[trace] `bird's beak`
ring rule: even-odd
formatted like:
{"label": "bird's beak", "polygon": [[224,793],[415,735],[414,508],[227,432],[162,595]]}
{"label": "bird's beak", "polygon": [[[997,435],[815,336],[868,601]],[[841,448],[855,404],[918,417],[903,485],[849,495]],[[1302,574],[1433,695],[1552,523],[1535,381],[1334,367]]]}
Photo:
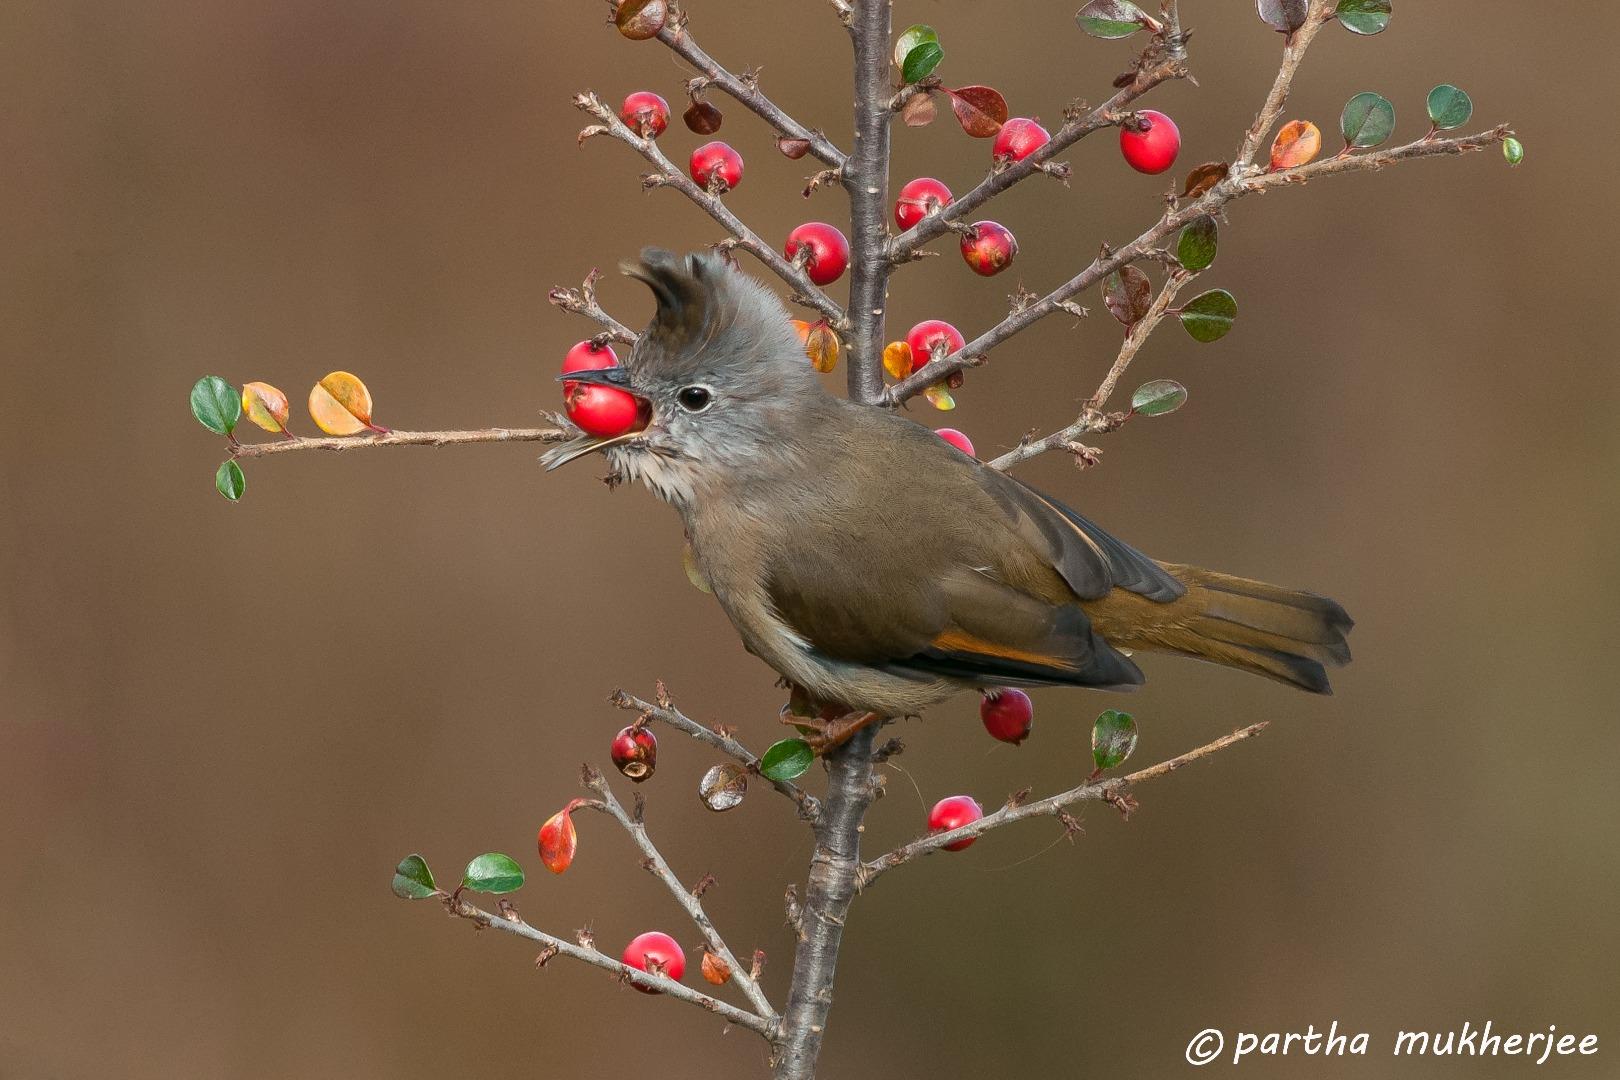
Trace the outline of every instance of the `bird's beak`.
{"label": "bird's beak", "polygon": [[[551,449],[541,456],[540,460],[546,471],[554,470],[576,459],[592,453],[628,443],[643,434],[645,427],[645,423],[630,431],[610,438],[600,438],[586,435]],[[622,367],[614,367],[577,371],[556,377],[559,382],[607,386],[630,393],[645,404],[645,400],[630,390],[628,372]]]}

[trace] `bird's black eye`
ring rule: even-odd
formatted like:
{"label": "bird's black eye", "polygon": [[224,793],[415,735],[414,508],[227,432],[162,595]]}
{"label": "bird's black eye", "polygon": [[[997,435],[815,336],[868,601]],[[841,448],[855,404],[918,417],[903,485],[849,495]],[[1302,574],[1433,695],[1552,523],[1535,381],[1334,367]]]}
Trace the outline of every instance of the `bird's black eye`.
{"label": "bird's black eye", "polygon": [[712,402],[713,394],[708,388],[703,386],[693,385],[680,389],[677,394],[677,399],[682,408],[693,413],[698,413],[707,409]]}

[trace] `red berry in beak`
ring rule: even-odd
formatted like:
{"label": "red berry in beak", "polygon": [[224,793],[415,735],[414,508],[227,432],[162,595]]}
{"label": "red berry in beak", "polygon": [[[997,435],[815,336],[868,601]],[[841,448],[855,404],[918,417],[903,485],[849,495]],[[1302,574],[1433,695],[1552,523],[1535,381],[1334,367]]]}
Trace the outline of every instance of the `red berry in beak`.
{"label": "red berry in beak", "polygon": [[972,225],[970,231],[961,237],[961,252],[969,267],[982,276],[993,276],[1010,266],[1018,251],[1018,245],[1013,233],[994,221],[981,221]]}
{"label": "red berry in beak", "polygon": [[1177,158],[1181,144],[1179,131],[1173,121],[1163,113],[1153,110],[1141,110],[1135,113],[1140,123],[1135,129],[1127,122],[1120,130],[1120,149],[1128,164],[1137,171],[1148,174],[1160,174],[1171,168]]}
{"label": "red berry in beak", "polygon": [[689,172],[694,182],[707,191],[721,194],[737,187],[741,181],[743,169],[743,159],[733,148],[721,140],[704,144],[693,151],[689,163]]}
{"label": "red berry in beak", "polygon": [[981,718],[988,733],[998,740],[1016,745],[1020,744],[1031,732],[1033,717],[1032,701],[1024,691],[1012,688],[1003,688],[983,694],[980,708]]}
{"label": "red berry in beak", "polygon": [[659,95],[645,90],[628,95],[624,100],[619,114],[622,122],[634,132],[642,137],[655,139],[666,130],[670,114],[667,101]]}
{"label": "red berry in beak", "polygon": [[[981,805],[970,796],[959,795],[944,798],[934,806],[929,816],[929,828],[932,833],[947,832],[960,828],[982,818],[984,814]],[[973,844],[978,837],[969,837],[944,846],[946,851],[960,851]]]}
{"label": "red berry in beak", "polygon": [[1050,134],[1035,120],[1024,118],[1012,118],[1005,122],[998,131],[993,144],[993,158],[1020,162],[1050,141]]}
{"label": "red berry in beak", "polygon": [[929,214],[951,203],[954,197],[947,186],[938,180],[928,176],[910,181],[902,187],[897,198],[894,215],[897,226],[903,230],[909,230]]}
{"label": "red berry in beak", "polygon": [[637,783],[643,782],[652,776],[656,766],[657,740],[650,730],[632,725],[624,728],[615,736],[610,748],[610,756],[614,764],[623,775]]}
{"label": "red berry in beak", "polygon": [[784,248],[784,254],[791,262],[803,257],[805,273],[818,287],[830,284],[842,276],[849,264],[850,248],[846,237],[834,226],[820,222],[810,222],[797,227],[790,233]]}
{"label": "red berry in beak", "polygon": [[[622,956],[622,962],[633,968],[652,974],[661,974],[678,982],[684,974],[685,962],[684,952],[676,941],[667,934],[651,931],[637,936],[626,947]],[[660,991],[636,985],[636,989],[648,994],[656,994]]]}
{"label": "red berry in beak", "polygon": [[[613,387],[565,381],[563,387],[566,412],[570,420],[588,434],[600,438],[612,438],[632,430],[641,419],[642,405],[633,395]],[[611,347],[588,340],[576,344],[566,355],[562,369],[563,374],[585,370],[596,370],[617,367],[618,359]]]}

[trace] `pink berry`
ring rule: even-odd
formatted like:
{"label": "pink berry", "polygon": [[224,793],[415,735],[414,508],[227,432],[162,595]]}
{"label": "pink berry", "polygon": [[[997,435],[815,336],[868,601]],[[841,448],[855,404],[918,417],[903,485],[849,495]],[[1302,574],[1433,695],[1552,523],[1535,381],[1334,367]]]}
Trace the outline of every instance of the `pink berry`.
{"label": "pink berry", "polygon": [[821,222],[810,222],[793,229],[784,245],[784,255],[792,262],[802,249],[809,249],[804,266],[807,275],[815,285],[824,286],[836,281],[844,272],[849,264],[850,250],[846,237],[834,226]]}
{"label": "pink berry", "polygon": [[974,446],[969,437],[959,430],[952,428],[942,428],[936,430],[936,434],[948,443],[970,456],[976,456]]}
{"label": "pink berry", "polygon": [[689,162],[689,171],[694,182],[707,191],[725,192],[735,188],[740,184],[743,171],[743,160],[739,153],[723,141],[712,141],[694,149]]}
{"label": "pink berry", "polygon": [[907,334],[906,341],[912,352],[912,372],[918,371],[933,358],[933,349],[943,342],[943,354],[948,355],[964,347],[965,339],[958,329],[943,320],[926,320],[915,325]]}
{"label": "pink berry", "polygon": [[895,207],[894,215],[897,226],[904,231],[913,227],[929,214],[951,203],[954,197],[947,186],[938,180],[930,177],[922,177],[909,182],[901,188]]}
{"label": "pink berry", "polygon": [[[635,969],[651,973],[656,971],[671,979],[679,981],[684,974],[685,964],[684,952],[676,941],[668,935],[657,931],[651,931],[636,936],[626,947],[622,956],[622,962]],[[660,991],[635,984],[637,989],[645,993],[656,994]]]}
{"label": "pink berry", "polygon": [[960,245],[961,253],[968,266],[981,276],[993,276],[1010,266],[1019,249],[1016,239],[1008,229],[993,221],[982,221],[973,224],[968,232],[962,235]]}
{"label": "pink berry", "polygon": [[[984,814],[981,805],[970,796],[958,795],[940,800],[932,809],[929,816],[929,828],[932,833],[947,832],[960,828],[982,818]],[[973,843],[978,837],[968,837],[943,846],[946,851],[962,851]]]}
{"label": "pink berry", "polygon": [[1030,735],[1033,718],[1033,707],[1030,697],[1020,689],[1002,688],[983,694],[980,708],[981,718],[988,733],[998,740],[1018,745]]}
{"label": "pink berry", "polygon": [[1050,141],[1050,134],[1035,120],[1024,118],[1012,118],[1005,122],[998,131],[993,144],[993,158],[998,159],[1008,159],[1012,161],[1021,161]]}
{"label": "pink berry", "polygon": [[1171,168],[1177,158],[1181,143],[1179,131],[1173,121],[1163,113],[1153,110],[1140,110],[1136,114],[1141,128],[1135,130],[1128,122],[1120,130],[1120,145],[1123,156],[1130,166],[1140,172],[1148,174],[1160,174]]}
{"label": "pink berry", "polygon": [[656,139],[666,129],[670,114],[667,101],[658,94],[647,91],[640,91],[628,95],[624,100],[619,114],[622,122],[634,132],[643,137]]}

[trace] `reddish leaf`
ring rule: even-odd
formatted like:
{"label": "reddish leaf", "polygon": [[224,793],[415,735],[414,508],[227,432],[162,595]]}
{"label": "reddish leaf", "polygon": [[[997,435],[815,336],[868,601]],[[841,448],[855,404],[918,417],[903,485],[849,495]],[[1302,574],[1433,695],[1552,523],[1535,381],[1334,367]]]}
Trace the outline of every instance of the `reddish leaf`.
{"label": "reddish leaf", "polygon": [[925,127],[935,119],[937,110],[931,95],[924,92],[913,95],[902,108],[901,117],[907,127]]}
{"label": "reddish leaf", "polygon": [[1128,327],[1133,325],[1145,315],[1151,305],[1153,291],[1151,282],[1144,272],[1133,266],[1126,266],[1106,278],[1104,296],[1106,307],[1117,320]]}
{"label": "reddish leaf", "polygon": [[1205,193],[1227,176],[1230,167],[1224,162],[1209,162],[1196,167],[1187,176],[1182,198],[1197,197]]}
{"label": "reddish leaf", "polygon": [[1007,103],[999,92],[988,86],[968,86],[944,91],[950,95],[953,111],[964,131],[974,138],[990,138],[995,136],[1009,115]]}
{"label": "reddish leaf", "polygon": [[732,975],[732,970],[729,964],[719,956],[705,949],[701,963],[701,971],[706,981],[714,985],[722,985],[729,981]]}
{"label": "reddish leaf", "polygon": [[721,111],[706,100],[693,99],[691,106],[683,113],[683,119],[689,130],[700,135],[711,135],[721,128],[723,117]]}
{"label": "reddish leaf", "polygon": [[791,160],[797,160],[804,157],[810,151],[811,145],[809,140],[779,136],[776,140],[776,146],[780,153]]}
{"label": "reddish leaf", "polygon": [[572,862],[577,849],[577,833],[570,814],[576,808],[577,800],[555,814],[542,825],[538,833],[538,852],[543,863],[553,874],[560,874],[567,870]]}

